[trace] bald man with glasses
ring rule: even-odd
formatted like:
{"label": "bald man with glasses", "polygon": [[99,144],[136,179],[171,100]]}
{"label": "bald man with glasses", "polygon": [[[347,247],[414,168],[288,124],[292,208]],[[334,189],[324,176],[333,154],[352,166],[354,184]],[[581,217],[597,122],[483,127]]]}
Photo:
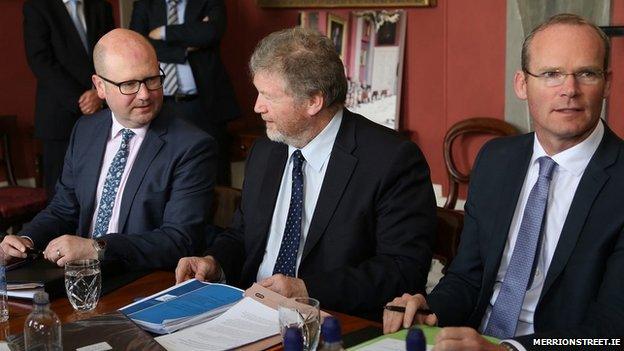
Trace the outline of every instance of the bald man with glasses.
{"label": "bald man with glasses", "polygon": [[144,37],[133,31],[117,29],[105,35],[96,45],[93,58],[96,73],[91,77],[99,97],[107,102],[109,109],[78,120],[72,134],[57,192],[48,207],[36,216],[19,235],[6,236],[0,245],[8,255],[25,258],[27,248],[43,250],[46,258],[60,266],[75,259],[98,259],[106,261],[118,261],[130,268],[143,269],[173,268],[181,257],[193,255],[203,242],[202,233],[212,196],[215,174],[215,144],[210,136],[176,116],[172,112],[162,107],[164,74],[160,71],[154,49]]}

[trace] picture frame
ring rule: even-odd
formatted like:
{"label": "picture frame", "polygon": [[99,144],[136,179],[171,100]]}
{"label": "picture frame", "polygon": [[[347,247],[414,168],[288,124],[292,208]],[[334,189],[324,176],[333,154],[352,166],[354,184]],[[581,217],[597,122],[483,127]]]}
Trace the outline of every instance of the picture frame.
{"label": "picture frame", "polygon": [[332,14],[328,14],[327,21],[327,28],[326,33],[333,43],[337,53],[338,53],[340,57],[344,62],[346,51],[347,45],[347,41],[348,21],[342,18]]}
{"label": "picture frame", "polygon": [[437,0],[257,0],[257,5],[261,7],[270,8],[337,8],[342,7],[349,8],[394,7],[432,7],[437,5]]}

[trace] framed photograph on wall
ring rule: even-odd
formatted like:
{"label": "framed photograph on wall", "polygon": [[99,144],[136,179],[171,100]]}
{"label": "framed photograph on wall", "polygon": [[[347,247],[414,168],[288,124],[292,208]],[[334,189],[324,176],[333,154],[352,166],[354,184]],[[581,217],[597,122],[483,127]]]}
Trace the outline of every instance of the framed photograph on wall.
{"label": "framed photograph on wall", "polygon": [[303,8],[307,7],[314,8],[325,8],[366,7],[429,7],[436,6],[437,0],[256,0],[258,6],[272,8]]}
{"label": "framed photograph on wall", "polygon": [[360,114],[377,123],[398,130],[401,100],[402,76],[407,17],[404,10],[388,9],[368,9],[359,11],[351,9],[315,9],[308,11],[302,11],[300,25],[309,28],[310,18],[317,16],[319,31],[330,39],[344,64],[348,85],[345,107],[352,111]]}
{"label": "framed photograph on wall", "polygon": [[328,14],[327,23],[327,35],[332,41],[337,52],[340,56],[340,57],[344,62],[346,49],[347,29],[348,22],[340,17],[332,14]]}

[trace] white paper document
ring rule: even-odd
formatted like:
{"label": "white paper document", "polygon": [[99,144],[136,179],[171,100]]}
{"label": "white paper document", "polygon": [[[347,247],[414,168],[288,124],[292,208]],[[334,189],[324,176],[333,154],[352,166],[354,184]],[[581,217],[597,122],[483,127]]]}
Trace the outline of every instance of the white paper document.
{"label": "white paper document", "polygon": [[277,310],[271,308],[249,297],[245,297],[226,312],[214,319],[192,327],[178,331],[168,335],[156,337],[156,341],[169,351],[192,351],[225,350],[238,347],[279,334],[279,319]]}

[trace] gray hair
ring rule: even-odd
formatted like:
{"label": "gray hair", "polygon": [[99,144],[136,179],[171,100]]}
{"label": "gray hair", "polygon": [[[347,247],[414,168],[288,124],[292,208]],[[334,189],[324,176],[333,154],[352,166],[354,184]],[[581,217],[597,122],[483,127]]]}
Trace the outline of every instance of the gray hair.
{"label": "gray hair", "polygon": [[529,53],[529,47],[534,37],[538,32],[542,31],[551,26],[560,24],[582,26],[587,26],[593,29],[599,36],[603,42],[604,52],[603,70],[607,70],[609,66],[610,46],[609,38],[606,35],[598,26],[584,18],[575,14],[563,13],[551,17],[545,22],[533,29],[525,39],[522,47],[521,62],[521,66],[524,71],[528,70],[530,58]]}
{"label": "gray hair", "polygon": [[308,98],[320,92],[324,98],[324,107],[344,104],[346,98],[347,84],[343,64],[335,50],[334,46],[330,39],[315,31],[296,27],[272,33],[259,42],[250,58],[249,67],[252,78],[259,72],[264,71],[282,75],[286,84],[286,89],[291,91],[293,97],[299,99]]}

